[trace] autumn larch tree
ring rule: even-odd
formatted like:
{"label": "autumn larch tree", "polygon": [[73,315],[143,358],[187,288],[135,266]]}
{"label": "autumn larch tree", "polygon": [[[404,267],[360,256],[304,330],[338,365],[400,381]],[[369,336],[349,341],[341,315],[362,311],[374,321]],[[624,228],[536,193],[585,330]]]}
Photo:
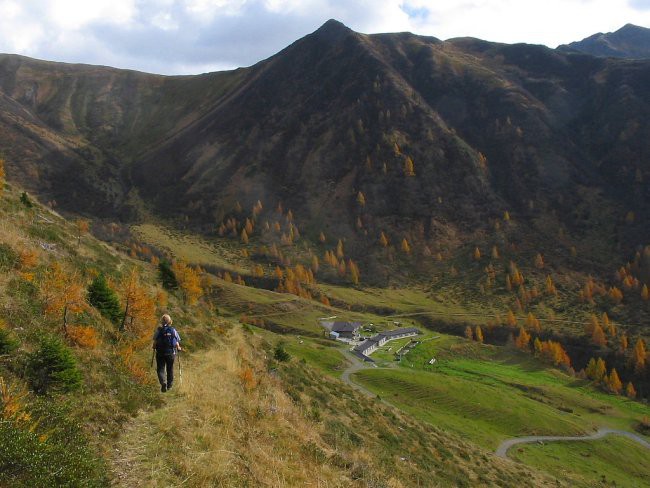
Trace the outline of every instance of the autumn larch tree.
{"label": "autumn larch tree", "polygon": [[185,301],[187,304],[192,305],[196,303],[203,293],[199,272],[182,261],[177,261],[171,266],[177,279]]}
{"label": "autumn larch tree", "polygon": [[481,253],[479,248],[477,247],[475,247],[473,254],[473,256],[474,260],[478,260],[477,261],[481,259]]}
{"label": "autumn larch tree", "polygon": [[545,264],[542,256],[540,253],[537,253],[537,254],[535,257],[534,263],[535,267],[539,269],[543,269]]}
{"label": "autumn larch tree", "polygon": [[344,257],[344,249],[343,244],[341,239],[339,239],[337,244],[336,251],[336,256],[340,259]]}
{"label": "autumn larch tree", "polygon": [[475,336],[476,341],[480,343],[483,343],[484,339],[483,333],[481,327],[477,325],[475,328],[474,334]]}
{"label": "autumn larch tree", "polygon": [[620,394],[623,386],[621,381],[615,368],[612,369],[608,378],[607,376],[606,383],[607,387],[615,394]]}
{"label": "autumn larch tree", "polygon": [[379,242],[382,247],[386,248],[388,245],[388,240],[384,232],[382,231],[380,235]]}
{"label": "autumn larch tree", "polygon": [[365,195],[360,191],[359,191],[357,195],[357,199],[356,199],[359,206],[364,207],[366,203]]}
{"label": "autumn larch tree", "polygon": [[54,262],[47,270],[41,284],[41,288],[43,296],[44,309],[45,315],[52,315],[61,317],[64,332],[67,336],[68,328],[68,314],[81,312],[86,308],[85,291],[84,287],[81,282],[79,275],[76,271],[71,272],[65,271],[58,262]]}
{"label": "autumn larch tree", "polygon": [[411,177],[415,176],[414,165],[412,158],[409,156],[407,156],[404,163],[404,172],[405,176],[410,177]]}
{"label": "autumn larch tree", "polygon": [[134,267],[124,275],[120,285],[120,290],[124,310],[121,323],[119,329],[122,332],[129,330],[136,333],[139,337],[145,330],[143,325],[148,321],[152,321],[155,316],[155,305],[152,298],[148,296],[146,289],[141,284],[138,270]]}
{"label": "autumn larch tree", "polygon": [[520,327],[518,336],[515,340],[515,346],[519,349],[524,350],[528,350],[528,347],[531,337],[526,331],[523,327]]}
{"label": "autumn larch tree", "polygon": [[607,344],[607,340],[604,333],[602,327],[598,324],[594,327],[591,338],[593,344],[600,346],[604,346]]}
{"label": "autumn larch tree", "polygon": [[631,399],[637,398],[636,397],[637,393],[632,383],[633,382],[628,382],[628,383],[625,390],[626,392],[626,396]]}
{"label": "autumn larch tree", "polygon": [[641,373],[645,369],[646,363],[646,351],[644,342],[640,337],[636,343],[634,348],[633,355],[633,364],[636,372]]}
{"label": "autumn larch tree", "polygon": [[89,224],[88,220],[82,219],[78,219],[75,221],[75,225],[77,232],[77,239],[78,237],[77,247],[81,246],[80,245],[81,239],[84,234],[88,232],[89,228]]}
{"label": "autumn larch tree", "polygon": [[401,249],[404,253],[409,254],[410,254],[411,250],[411,248],[407,239],[405,238],[403,238],[401,245]]}

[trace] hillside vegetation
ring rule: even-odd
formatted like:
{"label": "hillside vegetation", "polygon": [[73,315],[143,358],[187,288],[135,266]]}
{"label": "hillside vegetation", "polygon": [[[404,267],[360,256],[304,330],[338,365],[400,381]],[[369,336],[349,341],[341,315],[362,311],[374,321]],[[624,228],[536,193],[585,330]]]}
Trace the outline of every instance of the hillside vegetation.
{"label": "hillside vegetation", "polygon": [[[194,303],[184,291],[162,291],[155,267],[134,259],[80,231],[86,226],[70,223],[14,189],[6,188],[0,201],[0,221],[2,225],[2,305],[4,312],[0,360],[2,448],[0,452],[0,484],[14,486],[104,486],[110,483],[122,486],[155,486],[160,485],[292,486],[318,481],[336,486],[520,485],[525,479],[535,479],[542,485],[550,483],[548,476],[517,467],[444,430],[434,428],[360,394],[336,380],[328,380],[306,361],[274,359],[278,336],[271,332],[255,332],[235,319],[215,316],[213,303],[207,294]],[[161,395],[149,369],[150,336],[157,314],[170,310],[183,337],[183,378],[177,391]],[[86,301],[85,288],[102,272],[125,306],[123,288],[136,275],[141,305],[124,327],[121,321],[112,322]],[[238,286],[216,279],[215,288]]]}

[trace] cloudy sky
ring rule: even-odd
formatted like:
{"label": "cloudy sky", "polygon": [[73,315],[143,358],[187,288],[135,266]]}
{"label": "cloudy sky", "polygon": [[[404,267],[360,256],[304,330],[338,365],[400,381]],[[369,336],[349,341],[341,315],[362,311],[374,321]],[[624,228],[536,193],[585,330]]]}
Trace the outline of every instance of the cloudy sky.
{"label": "cloudy sky", "polygon": [[22,54],[42,59],[107,65],[165,74],[199,73],[250,65],[273,54],[297,39],[315,30],[329,18],[335,18],[357,31],[367,33],[409,31],[445,39],[461,36],[471,36],[494,41],[540,43],[551,47],[581,39],[597,32],[611,32],[628,23],[650,27],[650,0],[0,0],[0,52]]}

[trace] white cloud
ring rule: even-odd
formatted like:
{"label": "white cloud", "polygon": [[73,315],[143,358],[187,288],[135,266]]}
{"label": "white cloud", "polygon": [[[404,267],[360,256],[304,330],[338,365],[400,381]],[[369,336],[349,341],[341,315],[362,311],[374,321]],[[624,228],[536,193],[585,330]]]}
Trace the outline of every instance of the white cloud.
{"label": "white cloud", "polygon": [[204,71],[208,69],[249,65],[267,57],[315,29],[330,18],[336,18],[355,30],[366,33],[408,31],[443,39],[469,35],[493,41],[541,43],[551,46],[578,40],[597,32],[613,31],[630,22],[650,27],[650,0],[322,0],[21,0],[0,0],[0,51],[17,53],[46,59],[103,64],[170,74]]}

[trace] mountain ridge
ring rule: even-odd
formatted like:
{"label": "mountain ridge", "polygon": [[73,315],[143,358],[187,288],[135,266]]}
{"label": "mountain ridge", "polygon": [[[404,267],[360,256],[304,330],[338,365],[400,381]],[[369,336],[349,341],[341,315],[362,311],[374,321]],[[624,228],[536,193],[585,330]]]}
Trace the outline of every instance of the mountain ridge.
{"label": "mountain ridge", "polygon": [[580,41],[576,41],[565,45],[560,45],[557,49],[562,51],[571,52],[575,51],[601,57],[613,57],[629,59],[646,59],[650,58],[650,29],[629,23],[613,32],[594,34]]}
{"label": "mountain ridge", "polygon": [[[650,103],[644,81],[650,68],[648,63],[578,56],[540,46],[499,44],[465,38],[446,41],[410,34],[359,34],[333,20],[271,57],[248,68],[193,76],[169,77],[105,68],[51,65],[26,59],[0,57],[1,114],[6,135],[0,145],[6,155],[11,177],[65,209],[83,209],[99,217],[135,220],[149,211],[173,219],[188,219],[191,226],[209,230],[230,214],[238,202],[249,208],[259,199],[272,207],[280,201],[294,210],[308,234],[314,238],[321,231],[350,239],[352,248],[363,254],[383,228],[437,248],[435,229],[443,226],[463,234],[480,232],[506,210],[520,214],[532,233],[550,230],[538,228],[540,215],[556,215],[553,227],[562,224],[578,237],[594,223],[578,223],[572,209],[591,204],[577,189],[584,186],[602,195],[598,204],[624,216],[630,210],[642,215],[649,206],[643,183],[650,176],[643,133]],[[647,223],[637,222],[630,226],[614,225],[617,240],[633,248],[648,235]],[[359,191],[368,198],[362,209],[354,202]],[[408,158],[415,164],[412,177],[403,170]]]}

